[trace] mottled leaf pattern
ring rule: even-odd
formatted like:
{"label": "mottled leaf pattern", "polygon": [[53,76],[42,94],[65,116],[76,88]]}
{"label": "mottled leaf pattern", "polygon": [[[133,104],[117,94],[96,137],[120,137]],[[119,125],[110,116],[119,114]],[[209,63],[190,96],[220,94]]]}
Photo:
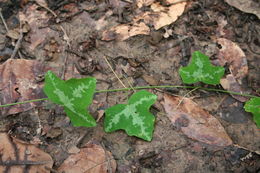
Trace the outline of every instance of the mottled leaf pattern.
{"label": "mottled leaf pattern", "polygon": [[224,74],[224,69],[223,67],[213,66],[210,62],[208,56],[207,56],[202,53],[198,51],[195,51],[192,55],[192,59],[190,64],[186,67],[184,67],[180,68],[179,72],[182,79],[184,83],[189,84],[195,83],[198,82],[203,82],[207,84],[218,84],[220,83],[220,79]]}
{"label": "mottled leaf pattern", "polygon": [[44,91],[50,100],[55,103],[64,106],[65,111],[69,117],[71,121],[74,126],[80,126],[91,127],[96,125],[94,118],[88,113],[87,108],[92,102],[92,101],[96,86],[96,79],[91,77],[87,78],[77,79],[73,78],[69,80],[65,81],[58,78],[55,74],[50,71],[48,71],[45,76],[45,82]]}
{"label": "mottled leaf pattern", "polygon": [[260,97],[254,97],[256,98],[252,98],[248,101],[246,103],[244,107],[245,111],[250,112],[253,114],[253,118],[258,128],[260,128]]}
{"label": "mottled leaf pattern", "polygon": [[135,136],[143,139],[149,141],[151,141],[154,128],[155,116],[149,112],[149,110],[150,106],[156,102],[157,96],[147,91],[143,90],[133,94],[130,98],[128,102],[128,104],[118,104],[109,108],[105,111],[105,120],[104,124],[106,133],[107,132],[112,132],[121,129],[125,130],[128,135],[131,136]]}

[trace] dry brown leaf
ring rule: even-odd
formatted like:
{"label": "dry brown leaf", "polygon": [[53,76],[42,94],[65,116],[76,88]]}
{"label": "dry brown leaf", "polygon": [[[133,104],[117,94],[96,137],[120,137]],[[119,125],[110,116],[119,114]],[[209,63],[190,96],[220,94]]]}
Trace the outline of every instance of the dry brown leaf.
{"label": "dry brown leaf", "polygon": [[235,7],[244,12],[249,13],[255,14],[260,20],[260,4],[258,0],[225,0],[228,4]]}
{"label": "dry brown leaf", "polygon": [[217,41],[221,46],[222,47],[219,51],[218,55],[218,59],[221,66],[223,66],[226,64],[228,64],[231,72],[237,80],[241,83],[242,79],[247,76],[248,72],[248,68],[246,56],[245,55],[241,48],[236,44],[233,42],[227,39],[223,38],[218,38]]}
{"label": "dry brown leaf", "polygon": [[32,173],[49,173],[50,171],[44,167],[52,168],[53,162],[51,156],[33,145],[29,144],[26,143],[16,139],[9,136],[5,133],[0,133],[0,142],[1,140],[0,147],[0,172],[19,173],[25,173],[23,172]]}
{"label": "dry brown leaf", "polygon": [[[32,50],[33,50],[39,45],[49,36],[51,37],[57,35],[57,31],[56,33],[55,31],[50,29],[50,27],[44,27],[45,26],[49,24],[47,23],[50,17],[47,13],[49,13],[45,10],[38,10],[36,9],[40,6],[34,4],[33,5],[27,6],[24,12],[20,12],[19,15],[20,21],[22,21],[24,23],[28,23],[30,27],[31,31],[28,33],[29,35],[30,40],[31,44],[29,48]],[[41,28],[41,27],[43,27],[45,28]]]}
{"label": "dry brown leaf", "polygon": [[[163,104],[168,117],[175,126],[179,129],[186,135],[191,138],[207,144],[219,146],[223,147],[231,145],[232,141],[219,121],[213,116],[201,108],[194,102],[188,98],[177,97],[164,94],[164,102]],[[181,104],[178,103],[182,100]]]}
{"label": "dry brown leaf", "polygon": [[[221,79],[220,82],[221,86],[226,90],[234,92],[242,93],[246,93],[246,92],[237,81],[232,74],[228,74],[226,77]],[[241,96],[237,95],[232,95],[232,97],[242,102],[244,102],[248,101],[248,98],[246,97]]]}
{"label": "dry brown leaf", "polygon": [[108,41],[116,39],[122,41],[127,39],[130,37],[143,34],[144,35],[149,35],[150,31],[149,27],[147,26],[153,25],[156,30],[157,30],[176,21],[180,15],[184,12],[187,2],[182,2],[173,4],[168,7],[163,6],[158,3],[153,3],[153,1],[138,1],[137,4],[139,3],[139,7],[147,4],[150,5],[151,11],[140,14],[137,16],[135,16],[132,22],[128,24],[123,24],[115,26],[110,29],[103,32],[102,36],[102,40],[104,40]]}
{"label": "dry brown leaf", "polygon": [[[0,65],[0,89],[1,93],[0,102],[1,105],[12,103],[29,100],[43,98],[44,96],[41,88],[42,84],[37,81],[38,78],[46,71],[43,64],[37,61],[32,60],[18,59],[8,59],[4,64]],[[21,112],[26,111],[40,104],[37,102],[32,102],[30,103],[22,104],[8,107],[0,108],[1,112],[0,112],[2,116],[5,116]]]}
{"label": "dry brown leaf", "polygon": [[58,169],[59,172],[70,173],[102,173],[115,172],[116,168],[116,163],[112,156],[113,155],[109,152],[104,150],[100,145],[88,143],[84,148],[81,148],[79,153],[75,154],[73,154],[67,158],[64,162]]}
{"label": "dry brown leaf", "polygon": [[149,35],[150,30],[148,26],[147,26],[142,22],[141,22],[138,24],[131,25],[123,24],[119,25],[112,28],[104,32],[103,32],[102,36],[102,40],[108,41],[116,39],[122,41],[127,39],[133,36],[142,34],[145,35]]}
{"label": "dry brown leaf", "polygon": [[[218,53],[218,60],[220,65],[223,66],[227,64],[231,74],[227,75],[225,78],[221,79],[221,84],[223,88],[229,91],[238,92],[243,94],[249,92],[242,87],[244,85],[243,80],[248,74],[248,69],[247,60],[245,55],[241,48],[238,45],[231,41],[227,39],[223,38],[218,38],[217,41],[221,46],[221,48]],[[236,95],[232,95],[232,97],[242,102],[246,102],[248,99],[244,97]]]}

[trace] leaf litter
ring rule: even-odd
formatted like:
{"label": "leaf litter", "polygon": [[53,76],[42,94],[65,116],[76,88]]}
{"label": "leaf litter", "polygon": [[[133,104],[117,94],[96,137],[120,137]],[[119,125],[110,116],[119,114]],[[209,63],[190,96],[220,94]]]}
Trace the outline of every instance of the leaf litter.
{"label": "leaf litter", "polygon": [[[88,141],[92,138],[105,142],[106,147],[116,155],[119,168],[123,172],[134,172],[138,170],[142,172],[154,170],[161,172],[166,170],[179,172],[199,170],[205,172],[214,169],[217,171],[222,170],[232,170],[238,171],[245,168],[255,170],[259,169],[256,163],[257,158],[253,153],[249,160],[240,161],[241,155],[236,152],[228,156],[229,149],[216,153],[203,148],[201,153],[198,150],[190,151],[189,144],[193,145],[193,141],[187,139],[180,135],[176,136],[177,132],[168,126],[167,118],[156,114],[156,117],[161,116],[156,121],[157,125],[155,129],[154,139],[149,143],[133,138],[128,137],[124,133],[118,132],[104,134],[102,128],[98,128],[92,129],[84,128],[83,131],[89,132],[81,143]],[[196,1],[190,10],[180,16],[180,20],[175,21],[176,23],[163,28],[172,30],[173,34],[167,39],[158,40],[154,46],[165,52],[159,51],[158,50],[147,56],[150,62],[143,62],[139,65],[145,68],[146,73],[153,77],[157,74],[159,85],[167,83],[176,84],[180,81],[179,77],[174,71],[180,67],[178,65],[182,56],[189,56],[189,50],[202,50],[209,51],[207,45],[201,46],[201,40],[205,40],[205,43],[209,43],[208,37],[214,35],[214,29],[210,28],[210,22],[214,23],[215,18],[213,17],[213,21],[208,21],[205,12],[212,18],[207,12],[209,11],[218,15],[224,15],[228,23],[231,21],[226,14],[232,14],[230,7],[222,3],[216,3],[219,1],[204,1],[203,3]],[[62,25],[67,26],[68,34],[72,39],[72,45],[77,51],[81,45],[79,42],[79,37],[84,41],[89,35],[85,33],[92,31],[88,28],[96,28],[102,33],[103,29],[110,24],[114,26],[119,23],[112,20],[116,18],[116,12],[111,16],[111,11],[117,11],[111,7],[107,10],[102,0],[94,3],[88,2],[89,6],[87,6],[81,14],[75,16],[70,19],[63,21]],[[259,149],[259,132],[252,123],[242,123],[238,124],[221,121],[223,125],[230,135],[235,143],[239,143],[254,150]],[[63,131],[69,131],[55,139],[48,140],[48,146],[54,146],[61,152],[67,153],[61,149],[65,147],[67,141],[76,142],[78,138],[72,138],[78,128],[73,128],[69,123],[68,119],[64,120],[63,113],[47,109],[47,113],[49,118],[41,117],[41,123],[48,121],[49,126],[61,125]],[[124,49],[120,50],[122,52],[119,57],[113,54],[112,58],[115,62],[119,59],[128,59],[129,56],[134,61],[143,55],[144,47],[152,47],[146,43],[144,37],[140,35],[140,39],[133,37],[125,42],[122,42],[131,45],[129,50]],[[181,47],[178,44],[176,51],[172,53],[166,49],[173,49],[172,47],[178,41],[177,37],[182,37],[183,35],[191,38],[195,41],[195,45],[191,43]],[[118,103],[125,101],[127,99],[122,99],[122,94],[111,93],[103,98],[104,103],[108,102],[114,98],[116,94],[118,98],[114,101]],[[59,13],[59,7],[55,1],[50,0],[48,6],[52,9],[56,8],[55,12],[67,17],[66,13]],[[43,56],[39,53],[45,41],[35,46],[35,50],[39,48],[39,51],[30,52],[32,56],[38,58]],[[62,162],[55,150],[50,149],[48,152],[52,154],[55,160],[55,164],[60,165]],[[209,26],[211,33],[199,29],[194,32],[196,25]],[[81,78],[86,76],[80,76],[74,69],[69,67],[67,70],[66,75],[72,71],[72,75],[69,78],[77,76]],[[40,25],[55,31],[56,27],[51,19],[47,24]],[[138,46],[141,42],[140,55],[132,54],[135,50],[132,45]],[[148,85],[140,78],[134,78],[134,80],[137,84]],[[140,160],[146,160],[139,163],[138,159],[132,159],[139,157],[138,152],[144,153],[144,158]],[[35,43],[27,42],[30,37],[31,32],[29,32],[23,43],[30,45]],[[257,56],[249,52],[245,52],[248,58],[253,57],[257,60]],[[143,8],[151,12],[150,5],[156,1],[152,1]],[[18,117],[23,120],[27,112],[12,117]],[[148,157],[149,151],[155,151],[155,157]],[[228,158],[232,159],[232,163],[239,163],[234,165],[226,164]],[[107,107],[105,103],[103,106],[96,106],[100,111]],[[63,54],[59,63],[60,68],[66,54]],[[228,39],[236,42],[235,36],[229,35]],[[209,165],[205,158],[205,154],[211,158]],[[165,5],[163,1],[160,5],[168,8],[171,4]],[[116,46],[112,53],[118,54]],[[35,10],[42,12],[46,11],[41,8]],[[167,77],[163,74],[158,75],[163,71],[167,73]],[[112,84],[105,81],[104,83],[110,87]],[[168,66],[167,71],[163,68],[166,63]],[[109,78],[105,72],[103,79]],[[250,24],[254,26],[255,22],[250,20]],[[59,42],[61,36],[54,38]],[[112,85],[116,88],[117,84],[113,81]],[[69,59],[69,65],[75,62]],[[235,16],[242,12],[235,11]],[[98,59],[99,55],[95,54],[94,58]],[[210,94],[206,92],[200,97]],[[248,14],[242,14],[243,19]],[[36,109],[42,112],[42,107]],[[119,43],[117,42],[111,42],[112,45]],[[122,23],[128,24],[132,20]],[[229,24],[224,27],[230,29]],[[29,47],[23,47],[22,50],[25,50]],[[151,63],[156,64],[150,68]],[[178,149],[182,144],[184,148]],[[53,17],[48,13],[48,18]],[[123,2],[127,4],[131,4],[131,2]],[[128,13],[122,14],[128,17]],[[49,36],[46,36],[47,44]],[[53,60],[47,63],[53,64]],[[80,1],[77,5],[82,6]],[[199,14],[193,18],[195,13]],[[168,58],[164,57],[166,52]],[[96,111],[95,107],[91,113]],[[223,152],[227,153],[225,158]],[[237,30],[242,31],[238,26]],[[252,64],[255,68],[258,65]],[[107,12],[102,14],[102,10]],[[179,29],[181,33],[175,31]],[[57,31],[54,35],[59,35]],[[226,34],[222,36],[226,39]],[[108,89],[102,87],[98,89]],[[197,21],[192,23],[190,20]],[[71,14],[70,8],[68,14]],[[169,44],[169,38],[172,44]],[[121,151],[120,147],[125,149]],[[93,54],[90,50],[88,53]],[[28,5],[32,5],[31,1]],[[133,8],[129,11],[133,12]],[[81,21],[77,21],[80,17]],[[32,123],[36,123],[33,119]],[[43,139],[44,143],[47,139]],[[138,150],[144,148],[146,150]],[[114,135],[114,138],[109,138]],[[212,52],[213,54],[218,52]]]}
{"label": "leaf litter", "polygon": [[63,163],[58,169],[59,172],[70,173],[106,173],[110,172],[111,173],[115,173],[116,169],[116,162],[113,158],[112,154],[108,151],[107,151],[100,145],[94,143],[94,142],[90,142],[87,144],[82,148],[81,148],[79,152],[75,154],[71,154]]}
{"label": "leaf litter", "polygon": [[129,24],[120,24],[109,29],[102,33],[102,40],[111,41],[109,40],[114,40],[114,39],[123,41],[133,36],[138,35],[149,35],[150,33],[150,28],[147,26],[153,26],[155,30],[159,30],[161,28],[172,23],[177,20],[179,16],[183,13],[188,2],[176,0],[170,0],[165,2],[167,6],[162,6],[160,3],[151,1],[139,1],[138,0],[137,5],[140,9],[142,6],[148,6],[150,7],[150,11],[144,12],[140,14],[137,14]]}
{"label": "leaf litter", "polygon": [[25,172],[32,173],[38,172],[39,173],[50,173],[50,169],[51,169],[53,165],[53,161],[51,157],[51,156],[35,146],[22,141],[12,137],[5,133],[0,133],[0,142],[1,140],[0,147],[0,172],[10,172],[21,173]]}
{"label": "leaf litter", "polygon": [[182,131],[186,135],[190,138],[210,145],[214,145],[222,147],[228,146],[232,144],[232,141],[219,121],[213,116],[204,110],[200,108],[197,104],[190,99],[176,96],[164,95],[164,100],[163,105],[168,117],[176,128]]}

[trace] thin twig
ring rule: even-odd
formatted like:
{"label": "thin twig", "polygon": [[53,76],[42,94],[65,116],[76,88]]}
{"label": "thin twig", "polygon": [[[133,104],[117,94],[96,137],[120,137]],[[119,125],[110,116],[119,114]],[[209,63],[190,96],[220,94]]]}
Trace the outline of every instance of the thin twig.
{"label": "thin twig", "polygon": [[179,102],[176,107],[175,109],[176,111],[182,102],[183,102],[184,98],[186,98],[187,95],[194,91],[198,89],[200,87],[197,87],[193,89],[186,93]]}
{"label": "thin twig", "polygon": [[113,69],[111,65],[105,56],[103,56],[103,57],[111,70],[116,77],[125,89],[126,88],[127,88],[118,76]]}
{"label": "thin twig", "polygon": [[57,17],[57,14],[49,8],[46,6],[42,4],[37,1],[34,1],[36,4],[50,12],[54,17]]}
{"label": "thin twig", "polygon": [[7,31],[8,33],[9,29],[2,14],[2,8],[0,8],[0,16],[5,28]]}
{"label": "thin twig", "polygon": [[16,43],[15,46],[15,47],[10,59],[13,59],[16,55],[21,45],[21,44],[23,38],[23,34],[21,26],[20,28],[20,33],[19,38]]}

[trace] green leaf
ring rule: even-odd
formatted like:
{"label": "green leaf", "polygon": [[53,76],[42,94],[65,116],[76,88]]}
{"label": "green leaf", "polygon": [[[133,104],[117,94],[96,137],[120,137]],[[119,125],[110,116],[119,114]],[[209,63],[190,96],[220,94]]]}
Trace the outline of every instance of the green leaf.
{"label": "green leaf", "polygon": [[147,91],[143,90],[133,94],[130,98],[128,102],[128,104],[118,104],[109,108],[105,110],[105,119],[104,124],[106,133],[107,132],[112,132],[121,129],[125,130],[128,135],[131,136],[135,136],[143,139],[149,141],[151,141],[154,128],[155,116],[149,112],[149,110],[150,106],[156,102],[157,96]]}
{"label": "green leaf", "polygon": [[258,128],[260,128],[260,97],[254,97],[256,98],[252,98],[248,101],[246,103],[244,107],[245,111],[250,112],[253,114],[253,119],[255,122]]}
{"label": "green leaf", "polygon": [[77,79],[73,78],[69,80],[65,81],[58,78],[55,74],[50,71],[48,71],[45,76],[45,84],[43,89],[45,93],[51,101],[57,104],[64,106],[65,111],[74,126],[82,126],[89,127],[96,126],[96,123],[94,119],[88,112],[86,108],[92,103],[92,101],[96,86],[96,78],[87,78]]}
{"label": "green leaf", "polygon": [[213,66],[210,62],[209,58],[205,55],[199,51],[195,51],[192,55],[192,59],[190,64],[186,67],[184,67],[180,68],[179,72],[182,79],[184,83],[188,84],[192,84],[198,82],[203,82],[207,84],[219,84],[220,82],[221,77],[224,75],[224,68],[219,66]]}

